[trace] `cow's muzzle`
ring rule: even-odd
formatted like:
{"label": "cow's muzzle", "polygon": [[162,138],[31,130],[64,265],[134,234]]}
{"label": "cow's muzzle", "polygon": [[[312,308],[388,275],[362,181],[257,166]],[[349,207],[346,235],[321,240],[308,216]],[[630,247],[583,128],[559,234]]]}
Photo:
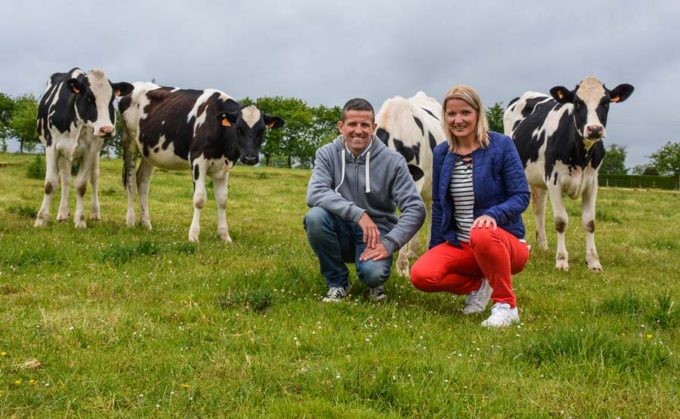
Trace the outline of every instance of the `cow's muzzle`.
{"label": "cow's muzzle", "polygon": [[245,155],[241,157],[241,162],[248,165],[254,165],[258,163],[260,158],[256,155]]}

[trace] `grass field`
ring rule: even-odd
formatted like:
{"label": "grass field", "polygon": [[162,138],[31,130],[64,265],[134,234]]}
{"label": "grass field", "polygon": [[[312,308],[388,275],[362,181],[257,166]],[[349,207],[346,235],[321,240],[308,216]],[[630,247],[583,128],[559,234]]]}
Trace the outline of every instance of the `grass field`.
{"label": "grass field", "polygon": [[[103,220],[76,231],[71,221],[38,229],[31,227],[42,197],[43,181],[26,178],[26,168],[34,157],[0,154],[0,385],[0,417],[137,417],[141,416],[332,417],[496,417],[518,416],[625,417],[680,417],[679,323],[680,193],[648,190],[600,189],[597,214],[597,242],[604,273],[587,272],[584,262],[584,242],[577,202],[569,201],[568,245],[572,270],[566,273],[554,270],[554,232],[549,231],[550,252],[534,251],[526,270],[514,279],[522,324],[503,330],[487,330],[478,325],[489,314],[467,317],[459,313],[465,299],[451,295],[419,293],[406,279],[393,276],[387,283],[388,302],[372,304],[354,277],[350,301],[328,305],[318,301],[325,288],[302,228],[308,171],[236,166],[231,176],[227,214],[233,245],[224,245],[217,236],[216,207],[212,198],[203,213],[201,243],[191,245],[186,239],[192,215],[190,172],[157,172],[152,180],[150,205],[154,231],[125,227],[126,194],[121,183],[121,161],[103,159],[100,192]],[[533,238],[533,217],[525,213],[529,241]],[[58,197],[52,202],[52,221],[56,215]]]}

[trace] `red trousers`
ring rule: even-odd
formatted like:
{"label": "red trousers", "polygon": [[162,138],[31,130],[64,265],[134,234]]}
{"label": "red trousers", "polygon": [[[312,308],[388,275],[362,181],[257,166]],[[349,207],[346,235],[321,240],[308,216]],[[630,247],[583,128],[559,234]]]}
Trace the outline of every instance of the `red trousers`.
{"label": "red trousers", "polygon": [[445,242],[430,249],[415,262],[411,270],[411,281],[416,288],[428,292],[446,291],[461,295],[465,295],[480,288],[482,277],[487,277],[493,290],[491,298],[494,302],[507,303],[514,308],[516,304],[516,298],[512,288],[512,275],[521,271],[527,263],[529,255],[528,245],[501,228],[474,227],[470,232],[470,242],[457,247]]}

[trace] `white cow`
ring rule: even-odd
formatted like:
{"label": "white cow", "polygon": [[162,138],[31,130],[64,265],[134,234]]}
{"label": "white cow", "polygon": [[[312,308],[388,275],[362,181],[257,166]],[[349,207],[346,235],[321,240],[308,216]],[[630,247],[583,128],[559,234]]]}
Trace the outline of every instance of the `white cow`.
{"label": "white cow", "polygon": [[62,221],[67,220],[69,216],[68,202],[72,162],[76,159],[81,161],[75,184],[77,193],[74,220],[75,228],[86,228],[83,199],[89,178],[92,186],[91,220],[101,219],[98,197],[99,153],[106,138],[112,138],[115,133],[115,116],[113,102],[115,96],[125,95],[132,91],[133,86],[127,82],[111,83],[103,71],[95,70],[85,73],[76,67],[68,72],[53,74],[48,82],[46,90],[39,103],[37,121],[37,132],[46,152],[46,173],[44,191],[44,197],[35,222],[37,228],[48,224],[52,197],[60,177],[61,180],[61,197],[57,220]]}
{"label": "white cow", "polygon": [[[423,92],[419,91],[414,96],[407,99],[399,96],[387,99],[381,107],[376,117],[377,128],[376,134],[387,146],[403,155],[428,212],[431,211],[432,193],[432,151],[436,145],[446,140],[440,119],[442,111],[441,105],[436,99],[429,97]],[[400,250],[397,260],[397,270],[400,275],[408,277],[409,273],[409,262],[408,257],[414,258],[418,256],[419,240],[417,233],[410,242]]]}

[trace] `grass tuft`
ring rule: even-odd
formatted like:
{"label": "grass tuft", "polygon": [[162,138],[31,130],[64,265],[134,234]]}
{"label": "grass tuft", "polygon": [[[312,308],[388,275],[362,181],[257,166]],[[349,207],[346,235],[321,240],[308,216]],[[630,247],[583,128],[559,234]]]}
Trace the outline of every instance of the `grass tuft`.
{"label": "grass tuft", "polygon": [[243,292],[236,294],[225,294],[221,295],[216,298],[217,305],[222,309],[235,308],[240,308],[247,311],[262,312],[266,310],[272,305],[273,295],[270,290],[252,290],[254,291]]}
{"label": "grass tuft", "polygon": [[37,217],[37,210],[33,207],[18,205],[13,205],[7,208],[7,213],[23,216],[23,217],[33,219]]}
{"label": "grass tuft", "polygon": [[41,154],[36,154],[35,158],[26,166],[26,176],[30,179],[44,179],[46,172],[44,161]]}

